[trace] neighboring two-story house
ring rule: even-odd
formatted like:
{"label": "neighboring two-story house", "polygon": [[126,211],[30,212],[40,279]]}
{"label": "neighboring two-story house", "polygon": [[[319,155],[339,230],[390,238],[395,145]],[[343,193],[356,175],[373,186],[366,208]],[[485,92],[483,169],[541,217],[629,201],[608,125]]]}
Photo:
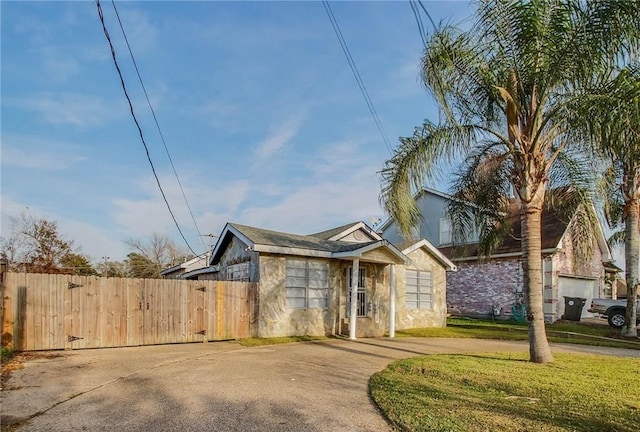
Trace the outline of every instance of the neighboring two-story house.
{"label": "neighboring two-story house", "polygon": [[[520,240],[520,219],[517,213],[509,215],[513,232],[503,239],[501,244],[488,259],[479,256],[477,247],[478,235],[471,235],[465,248],[452,248],[451,226],[446,210],[447,204],[452,198],[447,194],[424,187],[415,197],[423,218],[413,237],[427,239],[455,264],[459,270],[447,277],[447,304],[449,312],[470,316],[491,316],[495,314],[510,316],[523,301],[522,254]],[[586,263],[575,258],[569,227],[570,220],[565,220],[553,211],[545,210],[542,215],[542,245],[544,280],[544,308],[545,318],[549,323],[562,318],[565,308],[565,297],[585,297],[587,306],[583,308],[582,317],[591,316],[587,311],[590,300],[606,293],[606,282],[610,276],[605,272],[616,271],[608,264],[613,261],[601,228],[597,230],[594,253]],[[398,229],[397,222],[390,218],[379,229],[383,237],[393,243],[404,241]]]}

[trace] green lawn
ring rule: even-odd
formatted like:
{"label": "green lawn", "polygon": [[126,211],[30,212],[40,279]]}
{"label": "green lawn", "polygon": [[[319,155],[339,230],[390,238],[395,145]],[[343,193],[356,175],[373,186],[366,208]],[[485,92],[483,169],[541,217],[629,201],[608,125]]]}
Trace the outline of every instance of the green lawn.
{"label": "green lawn", "polygon": [[568,354],[554,354],[555,361],[547,365],[528,363],[526,353],[492,353],[473,355],[433,355],[394,362],[386,369],[372,376],[370,382],[370,395],[394,427],[407,431],[596,431],[637,431],[640,424],[640,371],[638,359]]}
{"label": "green lawn", "polygon": [[[472,338],[510,340],[528,340],[527,323],[518,323],[511,321],[497,321],[463,318],[449,318],[447,322],[447,328],[424,328],[403,330],[395,332],[397,336],[464,338]],[[572,343],[590,345],[636,349],[640,349],[640,340],[626,340],[620,338],[620,330],[612,329],[607,326],[569,322],[557,322],[547,326],[547,335],[550,342]]]}
{"label": "green lawn", "polygon": [[257,338],[238,339],[238,343],[246,347],[283,344],[308,341],[325,340],[329,337],[321,336],[290,336],[288,337]]}

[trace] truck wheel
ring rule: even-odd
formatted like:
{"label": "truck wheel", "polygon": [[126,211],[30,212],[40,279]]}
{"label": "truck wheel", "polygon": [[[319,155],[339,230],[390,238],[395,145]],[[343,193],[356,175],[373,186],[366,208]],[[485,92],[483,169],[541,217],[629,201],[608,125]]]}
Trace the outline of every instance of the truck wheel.
{"label": "truck wheel", "polygon": [[625,318],[625,310],[617,309],[608,312],[607,319],[608,317],[608,323],[610,327],[615,328],[622,328],[624,324]]}

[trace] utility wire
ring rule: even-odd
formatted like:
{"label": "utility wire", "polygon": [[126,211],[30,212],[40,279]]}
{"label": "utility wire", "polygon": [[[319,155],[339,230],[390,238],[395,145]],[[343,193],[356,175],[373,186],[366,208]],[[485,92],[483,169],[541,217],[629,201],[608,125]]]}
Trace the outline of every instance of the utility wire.
{"label": "utility wire", "polygon": [[387,137],[381,121],[364,83],[346,42],[341,31],[338,23],[334,15],[328,0],[323,0],[323,5],[331,23],[334,31],[336,35],[361,92],[364,98],[371,115],[383,141],[391,154],[393,154],[393,149]]}
{"label": "utility wire", "polygon": [[438,29],[434,21],[431,16],[422,2],[422,0],[417,0],[417,2],[418,4],[424,12],[427,17],[429,20],[434,30]]}
{"label": "utility wire", "polygon": [[421,39],[425,49],[427,49],[428,44],[426,34],[418,6],[416,0],[410,0],[409,3],[413,13],[418,29]]}
{"label": "utility wire", "polygon": [[[197,233],[200,235],[200,231],[191,208],[188,201],[183,187],[178,175],[167,145],[154,110],[151,103],[137,64],[125,31],[114,0],[111,1],[112,5],[129,52],[137,75],[155,123],[162,142],[174,174],[189,212]],[[205,241],[201,239],[203,246],[207,248]]]}
{"label": "utility wire", "polygon": [[136,126],[141,140],[145,150],[148,161],[150,165],[158,187],[176,227],[182,238],[189,249],[194,255],[198,255],[191,247],[184,235],[177,221],[164,192],[161,185],[154,166],[140,125],[136,117],[132,103],[127,91],[123,76],[117,61],[115,50],[105,23],[103,12],[100,2],[100,0],[96,0],[97,9],[104,33],[110,47],[112,58],[120,80],[123,91],[129,105],[131,115]]}

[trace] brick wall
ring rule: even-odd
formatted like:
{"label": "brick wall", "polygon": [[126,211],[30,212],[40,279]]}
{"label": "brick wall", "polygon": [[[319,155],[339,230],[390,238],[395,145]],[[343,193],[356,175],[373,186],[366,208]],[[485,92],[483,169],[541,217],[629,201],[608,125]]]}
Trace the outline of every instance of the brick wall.
{"label": "brick wall", "polygon": [[[522,272],[519,258],[492,260],[488,262],[456,262],[459,271],[447,274],[447,302],[448,312],[472,316],[491,316],[493,304],[501,307],[501,316],[506,317],[511,316],[511,307],[519,296],[522,285]],[[603,256],[599,248],[595,246],[593,255],[585,261],[578,260],[574,253],[570,232],[561,241],[561,249],[551,256],[545,257],[543,261],[544,307],[545,321],[552,322],[560,318],[558,311],[558,302],[564,299],[559,299],[558,284],[560,276],[575,276],[595,279],[600,297],[604,288],[604,268],[602,264]]]}
{"label": "brick wall", "polygon": [[466,315],[480,315],[491,316],[492,308],[495,304],[501,308],[501,316],[511,315],[511,308],[516,300],[517,292],[522,288],[522,272],[520,263],[518,258],[494,260],[482,263],[476,262],[457,262],[458,271],[447,273],[447,305],[449,313],[458,313]]}

